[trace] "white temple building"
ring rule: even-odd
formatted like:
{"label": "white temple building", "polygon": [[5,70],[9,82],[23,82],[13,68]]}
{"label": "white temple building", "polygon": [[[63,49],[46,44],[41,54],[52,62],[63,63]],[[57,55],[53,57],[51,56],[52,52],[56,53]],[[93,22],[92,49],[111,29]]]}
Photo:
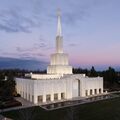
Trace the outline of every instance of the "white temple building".
{"label": "white temple building", "polygon": [[64,53],[63,50],[63,41],[61,25],[61,15],[59,11],[57,15],[58,19],[58,23],[56,41],[56,51],[55,53],[51,55],[51,60],[50,64],[47,68],[47,74],[31,74],[33,73],[27,74],[26,73],[25,78],[16,78],[16,87],[17,91],[21,96],[22,97],[36,104],[40,104],[58,101],[65,100],[67,100],[79,97],[88,97],[93,95],[102,94],[103,92],[103,78],[101,77],[89,77],[84,74],[73,74],[72,71],[72,66],[69,65],[68,58],[68,54]]}

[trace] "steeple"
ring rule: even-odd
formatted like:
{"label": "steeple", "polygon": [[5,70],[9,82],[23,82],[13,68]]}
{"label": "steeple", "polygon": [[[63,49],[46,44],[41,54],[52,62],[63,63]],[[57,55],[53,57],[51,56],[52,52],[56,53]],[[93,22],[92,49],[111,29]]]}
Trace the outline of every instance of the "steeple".
{"label": "steeple", "polygon": [[51,59],[50,64],[47,68],[47,74],[61,74],[59,75],[68,74],[72,74],[72,66],[69,66],[68,55],[69,54],[64,53],[63,50],[63,40],[61,26],[61,13],[59,9],[57,12],[57,28],[56,43],[56,51],[55,53],[51,55]]}
{"label": "steeple", "polygon": [[62,36],[62,32],[61,23],[61,12],[59,8],[57,11],[58,22],[57,31],[57,36]]}
{"label": "steeple", "polygon": [[63,53],[63,45],[62,34],[61,21],[61,14],[60,9],[58,9],[57,14],[58,21],[57,26],[57,30],[56,43],[56,53]]}

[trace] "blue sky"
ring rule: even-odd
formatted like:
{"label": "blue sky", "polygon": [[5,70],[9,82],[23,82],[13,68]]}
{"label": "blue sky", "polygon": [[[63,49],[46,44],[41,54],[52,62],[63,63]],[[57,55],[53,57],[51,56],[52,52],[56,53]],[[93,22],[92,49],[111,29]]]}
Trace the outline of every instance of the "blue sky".
{"label": "blue sky", "polygon": [[120,0],[59,0],[61,1],[53,0],[0,0],[0,56],[5,57],[10,57],[24,59],[37,59],[37,60],[49,62],[50,58],[50,54],[55,51],[55,39],[56,35],[57,23],[56,12],[59,7],[62,12],[62,27],[64,43],[64,51],[69,54],[70,63],[74,66],[88,67],[93,65],[98,67],[98,68],[102,67],[111,66],[118,67],[120,64],[120,53],[119,55],[120,47]]}

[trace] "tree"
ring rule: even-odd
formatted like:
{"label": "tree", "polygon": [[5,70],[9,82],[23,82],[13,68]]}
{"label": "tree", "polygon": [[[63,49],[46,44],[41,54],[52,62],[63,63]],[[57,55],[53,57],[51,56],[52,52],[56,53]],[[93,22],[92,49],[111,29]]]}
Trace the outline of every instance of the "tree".
{"label": "tree", "polygon": [[2,85],[1,83],[0,91],[0,94],[2,98],[11,97],[15,95],[16,95],[16,88],[15,90],[16,83],[12,74],[10,74],[7,78],[7,80],[3,80],[5,79],[1,80]]}
{"label": "tree", "polygon": [[11,96],[15,96],[16,94],[16,87],[15,89],[16,84],[15,80],[13,76],[14,75],[9,75],[7,81],[6,80],[6,85],[8,89],[9,93],[8,95]]}
{"label": "tree", "polygon": [[108,81],[111,85],[112,84],[114,83],[117,76],[116,77],[116,73],[115,70],[111,67],[109,67],[108,70],[105,71],[103,77],[104,75],[104,81]]}
{"label": "tree", "polygon": [[93,65],[90,71],[90,75],[88,76],[93,77],[97,77],[98,75]]}

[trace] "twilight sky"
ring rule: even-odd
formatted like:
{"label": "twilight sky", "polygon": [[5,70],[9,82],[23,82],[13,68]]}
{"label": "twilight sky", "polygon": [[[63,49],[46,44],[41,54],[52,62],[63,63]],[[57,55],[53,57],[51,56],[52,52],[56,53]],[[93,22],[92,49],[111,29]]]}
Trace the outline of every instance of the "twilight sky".
{"label": "twilight sky", "polygon": [[0,57],[8,57],[24,59],[37,59],[37,60],[49,62],[50,56],[55,50],[55,39],[56,35],[57,23],[56,12],[59,7],[62,12],[62,27],[64,43],[64,51],[69,54],[69,58],[70,62],[73,66],[88,67],[93,65],[99,68],[104,68],[107,66],[119,67],[120,65],[120,5],[120,0],[0,0]]}

